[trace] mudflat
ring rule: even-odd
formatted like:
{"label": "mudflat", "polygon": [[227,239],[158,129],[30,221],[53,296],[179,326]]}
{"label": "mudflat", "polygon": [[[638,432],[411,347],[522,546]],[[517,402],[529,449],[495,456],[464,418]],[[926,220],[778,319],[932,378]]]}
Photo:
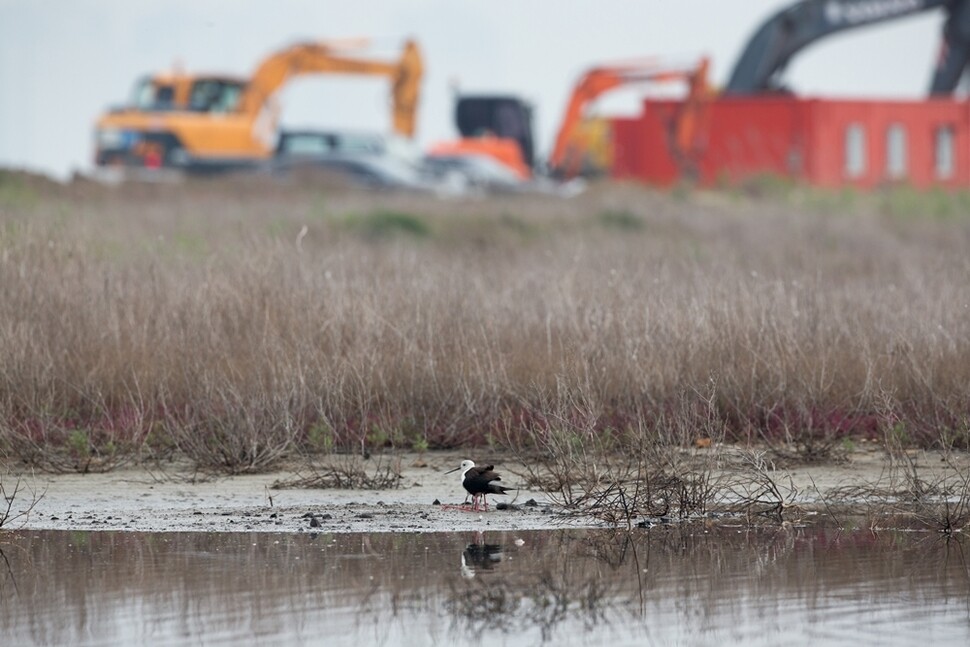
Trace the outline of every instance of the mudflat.
{"label": "mudflat", "polygon": [[[401,475],[397,487],[378,489],[305,488],[285,485],[299,479],[306,471],[300,464],[261,474],[207,477],[175,466],[163,470],[135,467],[94,474],[19,474],[24,488],[14,502],[14,511],[34,507],[12,526],[26,529],[237,532],[242,531],[289,532],[425,532],[467,530],[534,530],[564,527],[596,527],[604,523],[592,516],[564,514],[556,495],[526,486],[528,468],[516,458],[505,456],[482,456],[478,462],[494,463],[505,485],[518,489],[507,497],[491,496],[488,511],[473,512],[460,507],[466,498],[457,473],[445,474],[469,455],[448,451],[396,455]],[[775,469],[770,475],[791,499],[794,518],[824,511],[826,507],[864,503],[865,495],[853,494],[886,490],[896,468],[886,453],[874,445],[855,450],[842,461]],[[966,470],[970,460],[966,454],[943,456],[934,452],[913,450],[908,456],[927,483],[943,477],[946,469]],[[729,448],[702,451],[733,451]],[[7,483],[18,476],[8,474]]]}

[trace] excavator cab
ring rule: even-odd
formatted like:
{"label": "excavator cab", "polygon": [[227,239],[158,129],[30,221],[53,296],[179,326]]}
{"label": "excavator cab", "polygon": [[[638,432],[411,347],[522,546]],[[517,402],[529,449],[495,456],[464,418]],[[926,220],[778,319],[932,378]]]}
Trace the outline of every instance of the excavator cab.
{"label": "excavator cab", "polygon": [[465,96],[459,98],[456,103],[455,122],[462,137],[471,138],[487,136],[514,140],[518,145],[521,152],[523,162],[530,168],[534,165],[534,147],[532,121],[532,107],[519,98],[511,96]]}
{"label": "excavator cab", "polygon": [[176,108],[176,86],[171,80],[164,80],[151,76],[143,76],[136,82],[132,91],[129,106],[140,110],[151,111],[162,111]]}
{"label": "excavator cab", "polygon": [[243,82],[225,78],[199,78],[193,82],[188,99],[188,110],[195,112],[214,113],[224,114],[236,111],[239,105],[240,99],[245,87]]}
{"label": "excavator cab", "polygon": [[431,165],[463,164],[467,162],[494,167],[502,176],[507,175],[509,181],[517,183],[531,179],[535,159],[531,105],[514,96],[470,95],[456,98],[455,123],[461,135],[460,139],[435,143],[427,150]]}

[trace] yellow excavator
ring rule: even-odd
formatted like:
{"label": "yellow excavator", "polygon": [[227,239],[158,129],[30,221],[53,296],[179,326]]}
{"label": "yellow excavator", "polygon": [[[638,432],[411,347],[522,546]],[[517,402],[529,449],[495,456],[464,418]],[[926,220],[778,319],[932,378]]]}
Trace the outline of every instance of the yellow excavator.
{"label": "yellow excavator", "polygon": [[369,60],[344,55],[345,46],[339,43],[300,43],[271,54],[259,64],[249,79],[221,75],[191,75],[178,72],[143,77],[136,84],[128,106],[109,111],[97,120],[95,132],[95,163],[99,166],[149,168],[174,168],[198,172],[211,172],[252,166],[272,156],[277,129],[278,107],[273,95],[291,78],[309,74],[348,74],[386,76],[392,83],[392,126],[395,133],[407,137],[413,137],[423,69],[422,57],[417,42],[408,40],[398,61]]}

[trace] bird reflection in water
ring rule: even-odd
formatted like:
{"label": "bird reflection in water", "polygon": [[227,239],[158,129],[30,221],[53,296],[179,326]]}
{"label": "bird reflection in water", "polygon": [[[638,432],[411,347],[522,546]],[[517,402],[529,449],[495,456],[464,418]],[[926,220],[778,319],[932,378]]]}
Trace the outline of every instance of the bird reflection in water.
{"label": "bird reflection in water", "polygon": [[499,544],[493,544],[485,543],[484,533],[476,532],[476,541],[467,545],[461,554],[461,575],[466,579],[471,579],[475,577],[478,570],[487,571],[492,569],[503,560],[503,547]]}

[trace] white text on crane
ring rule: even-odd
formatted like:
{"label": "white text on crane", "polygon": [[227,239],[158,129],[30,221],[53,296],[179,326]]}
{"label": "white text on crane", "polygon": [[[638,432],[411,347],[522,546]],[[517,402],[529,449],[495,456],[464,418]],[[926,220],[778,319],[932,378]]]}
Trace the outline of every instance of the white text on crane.
{"label": "white text on crane", "polygon": [[841,24],[846,24],[850,25],[876,21],[886,18],[918,11],[924,8],[924,0],[865,0],[853,2],[833,0],[825,4],[824,13],[827,21],[834,25]]}

